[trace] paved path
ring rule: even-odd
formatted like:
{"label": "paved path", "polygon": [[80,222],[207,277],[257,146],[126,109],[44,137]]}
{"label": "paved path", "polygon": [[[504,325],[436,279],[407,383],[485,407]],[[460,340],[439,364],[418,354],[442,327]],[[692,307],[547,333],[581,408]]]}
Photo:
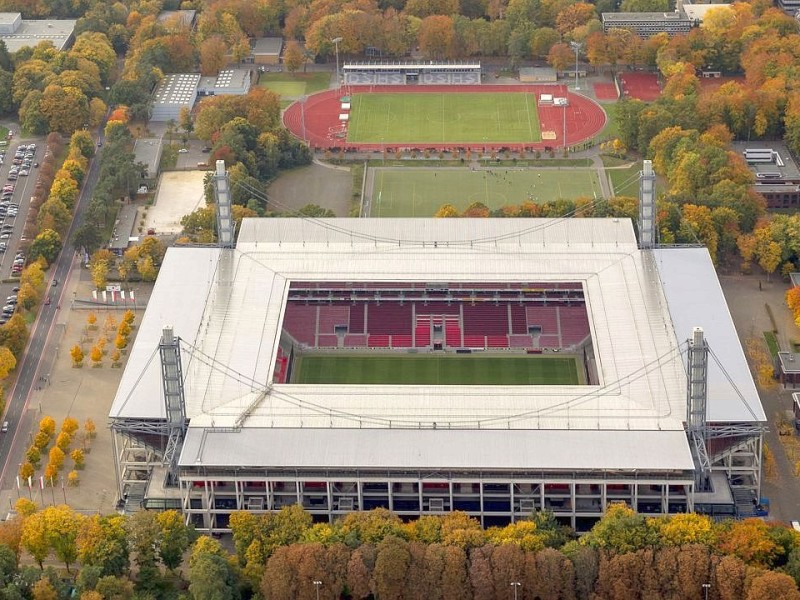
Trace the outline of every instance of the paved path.
{"label": "paved path", "polygon": [[[777,321],[779,343],[786,344],[790,338],[800,338],[800,329],[794,323],[783,299],[788,286],[777,277],[767,283],[764,276],[723,275],[720,281],[743,347],[747,339],[756,338],[763,340],[763,332],[771,330],[772,325],[765,307],[769,303]],[[771,498],[771,518],[786,522],[800,519],[800,480],[794,474],[794,468],[782,447],[774,421],[776,415],[791,408],[791,391],[785,391],[776,386],[769,390],[759,389],[764,411],[770,423],[765,439],[775,457],[777,475],[764,483],[762,495]]]}

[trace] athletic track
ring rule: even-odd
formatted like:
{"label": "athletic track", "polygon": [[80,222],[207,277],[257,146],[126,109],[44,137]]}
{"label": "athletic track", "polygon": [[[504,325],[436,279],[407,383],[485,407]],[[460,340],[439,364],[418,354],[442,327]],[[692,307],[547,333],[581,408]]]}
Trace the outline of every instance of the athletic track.
{"label": "athletic track", "polygon": [[300,102],[295,102],[284,111],[283,120],[285,127],[297,137],[308,142],[312,148],[337,148],[358,151],[377,151],[396,148],[413,148],[446,151],[458,149],[486,150],[509,149],[542,150],[546,147],[559,148],[564,146],[563,134],[565,113],[564,108],[555,106],[538,106],[541,131],[554,131],[557,138],[535,142],[493,143],[486,144],[467,139],[463,143],[453,142],[441,145],[421,144],[410,145],[402,140],[386,140],[386,144],[353,144],[330,133],[340,126],[339,116],[341,112],[340,96],[361,92],[400,93],[432,93],[455,92],[486,93],[508,92],[513,93],[526,92],[535,94],[537,98],[544,92],[559,97],[568,97],[569,105],[566,109],[566,140],[568,146],[579,144],[596,136],[606,124],[606,114],[598,104],[589,98],[568,91],[566,86],[542,85],[474,85],[470,86],[352,86],[338,90],[328,90],[308,97],[303,108]]}

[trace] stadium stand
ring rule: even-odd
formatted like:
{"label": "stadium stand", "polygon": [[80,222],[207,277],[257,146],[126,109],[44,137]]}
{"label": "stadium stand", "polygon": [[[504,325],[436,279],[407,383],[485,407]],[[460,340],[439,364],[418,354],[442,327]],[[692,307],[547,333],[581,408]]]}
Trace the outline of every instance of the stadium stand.
{"label": "stadium stand", "polygon": [[480,63],[347,63],[342,67],[345,86],[380,85],[407,85],[411,84],[424,85],[479,85],[481,81],[481,68]]}

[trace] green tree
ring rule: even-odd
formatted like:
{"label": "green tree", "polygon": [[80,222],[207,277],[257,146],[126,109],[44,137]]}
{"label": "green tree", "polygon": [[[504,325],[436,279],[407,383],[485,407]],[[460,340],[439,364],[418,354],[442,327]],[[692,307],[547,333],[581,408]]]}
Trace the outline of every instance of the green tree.
{"label": "green tree", "polygon": [[609,506],[604,517],[581,539],[581,543],[597,548],[608,549],[618,553],[633,552],[637,550],[655,545],[657,538],[653,529],[648,526],[644,517],[638,514],[622,503],[614,503]]}
{"label": "green tree", "polygon": [[55,231],[51,229],[46,229],[39,233],[30,245],[29,252],[29,256],[31,260],[35,260],[41,256],[50,264],[54,262],[61,250],[62,246],[60,235]]}
{"label": "green tree", "polygon": [[175,570],[181,563],[183,555],[193,540],[193,530],[185,524],[182,514],[174,509],[158,513],[157,520],[161,530],[159,542],[159,557],[164,565],[171,570]]}
{"label": "green tree", "polygon": [[29,332],[24,318],[20,313],[15,313],[8,322],[0,327],[0,345],[8,347],[14,355],[19,359],[26,345]]}

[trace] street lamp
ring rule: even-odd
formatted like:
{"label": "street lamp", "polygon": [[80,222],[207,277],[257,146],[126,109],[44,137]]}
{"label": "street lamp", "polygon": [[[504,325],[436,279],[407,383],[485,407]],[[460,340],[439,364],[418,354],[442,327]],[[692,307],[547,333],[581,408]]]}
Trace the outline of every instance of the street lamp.
{"label": "street lamp", "polygon": [[331,42],[335,45],[336,63],[336,67],[337,91],[340,87],[339,62],[339,43],[343,41],[343,37],[338,37],[331,40]]}
{"label": "street lamp", "polygon": [[702,587],[704,591],[704,600],[708,600],[709,588],[710,590],[711,584],[709,583],[704,583],[703,582]]}
{"label": "street lamp", "polygon": [[574,42],[570,42],[570,47],[574,50],[575,54],[575,90],[578,91],[580,90],[578,73],[578,63],[579,53],[582,48],[582,44],[579,42],[572,41]]}
{"label": "street lamp", "polygon": [[513,587],[514,591],[514,600],[517,600],[518,596],[518,589],[522,584],[519,582],[511,582],[511,586]]}
{"label": "street lamp", "polygon": [[312,582],[315,587],[316,593],[316,600],[319,600],[319,594],[320,586],[322,585],[322,581],[320,580],[315,580]]}

